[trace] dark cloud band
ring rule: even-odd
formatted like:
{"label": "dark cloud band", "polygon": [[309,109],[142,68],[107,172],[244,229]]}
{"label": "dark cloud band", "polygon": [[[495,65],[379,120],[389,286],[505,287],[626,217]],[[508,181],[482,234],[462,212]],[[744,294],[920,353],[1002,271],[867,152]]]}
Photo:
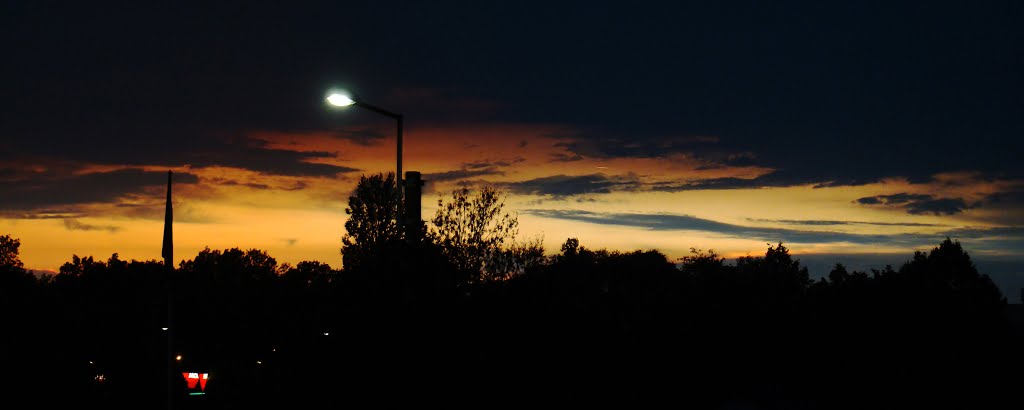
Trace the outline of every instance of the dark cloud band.
{"label": "dark cloud band", "polygon": [[[167,183],[167,173],[160,171],[146,171],[138,169],[122,169],[114,171],[83,174],[43,175],[22,180],[10,180],[0,181],[0,197],[5,198],[0,203],[0,211],[11,217],[15,217],[38,214],[41,218],[56,214],[77,214],[75,207],[85,204],[118,202],[122,198],[132,195],[143,195],[152,190],[159,191]],[[195,184],[199,180],[196,175],[185,172],[177,172],[173,178],[175,184]],[[67,227],[71,229],[82,228],[80,224],[73,223]]]}
{"label": "dark cloud band", "polygon": [[636,177],[631,175],[621,176],[610,176],[598,173],[578,176],[558,175],[502,184],[503,187],[514,193],[532,195],[542,195],[558,197],[586,194],[601,194],[616,191],[635,191],[643,185]]}
{"label": "dark cloud band", "polygon": [[583,222],[595,224],[624,226],[659,231],[694,231],[711,233],[744,239],[757,239],[771,242],[778,241],[800,243],[847,243],[863,245],[884,245],[908,248],[933,244],[947,236],[957,238],[986,239],[986,246],[1014,246],[1024,239],[1024,228],[1012,227],[981,229],[954,229],[934,234],[919,234],[911,233],[887,235],[875,234],[861,234],[827,231],[814,231],[780,228],[744,226],[719,222],[687,215],[620,213],[602,213],[578,210],[531,209],[523,213],[542,217]]}
{"label": "dark cloud band", "polygon": [[926,194],[919,194],[899,193],[890,195],[880,195],[860,198],[855,201],[861,205],[876,206],[883,206],[901,208],[910,214],[921,215],[952,215],[964,212],[964,210],[972,208],[963,198],[937,198],[932,195]]}

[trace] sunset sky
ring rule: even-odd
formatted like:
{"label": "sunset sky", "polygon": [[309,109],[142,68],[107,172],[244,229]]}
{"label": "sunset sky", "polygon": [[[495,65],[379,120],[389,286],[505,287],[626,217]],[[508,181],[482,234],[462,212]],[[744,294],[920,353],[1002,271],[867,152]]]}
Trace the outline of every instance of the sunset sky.
{"label": "sunset sky", "polygon": [[0,13],[4,53],[0,133],[0,232],[21,239],[21,257],[27,268],[52,272],[74,255],[143,260],[160,258],[166,171],[175,171],[175,257],[189,260],[204,248],[264,248],[281,263],[317,260],[339,267],[346,201],[360,175],[395,171],[395,123],[359,107],[331,108],[323,101],[328,89],[340,89],[405,116],[404,170],[421,171],[427,181],[423,215],[432,216],[438,196],[464,183],[496,185],[508,193],[506,208],[519,213],[520,239],[542,238],[549,254],[570,236],[589,248],[658,249],[673,259],[687,255],[690,248],[713,249],[725,257],[762,254],[769,243],[783,242],[820,276],[835,261],[862,268],[897,265],[948,237],[957,238],[1014,303],[1024,280],[1024,13],[1022,2],[779,2],[723,1],[674,4],[557,2],[332,2],[285,6],[283,2],[98,6],[92,2],[17,2]]}

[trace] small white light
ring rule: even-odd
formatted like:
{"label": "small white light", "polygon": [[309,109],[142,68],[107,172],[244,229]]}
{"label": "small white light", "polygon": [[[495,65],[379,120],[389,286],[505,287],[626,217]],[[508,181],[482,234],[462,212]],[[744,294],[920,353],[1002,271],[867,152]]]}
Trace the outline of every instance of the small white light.
{"label": "small white light", "polygon": [[163,327],[161,328],[163,331],[167,331],[168,329],[168,327]]}
{"label": "small white light", "polygon": [[325,336],[329,336],[329,332],[324,332],[323,335]]}
{"label": "small white light", "polygon": [[326,98],[327,102],[332,105],[341,107],[353,105],[355,102],[348,96],[341,94],[337,93],[333,93]]}
{"label": "small white light", "polygon": [[181,361],[182,360],[182,356],[181,355],[177,355],[176,358],[177,361]]}
{"label": "small white light", "polygon": [[260,361],[255,362],[259,365],[260,365],[263,363]]}

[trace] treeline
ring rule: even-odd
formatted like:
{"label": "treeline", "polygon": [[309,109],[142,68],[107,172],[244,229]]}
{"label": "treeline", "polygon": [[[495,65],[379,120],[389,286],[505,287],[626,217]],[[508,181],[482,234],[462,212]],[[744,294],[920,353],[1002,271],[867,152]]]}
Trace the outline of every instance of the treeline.
{"label": "treeline", "polygon": [[728,263],[713,252],[697,251],[675,264],[658,251],[624,252],[588,249],[570,237],[552,257],[525,252],[490,255],[495,258],[513,258],[504,274],[489,274],[480,266],[453,263],[451,250],[437,241],[386,241],[362,249],[360,264],[341,270],[315,261],[289,266],[258,249],[204,250],[172,271],[156,261],[123,261],[115,254],[105,261],[75,256],[56,275],[37,278],[24,270],[17,257],[18,240],[0,236],[0,297],[5,333],[0,351],[10,379],[5,386],[41,401],[137,408],[163,406],[168,370],[210,372],[206,397],[184,397],[182,378],[172,380],[178,407],[266,407],[375,401],[381,405],[443,403],[480,407],[512,403],[668,405],[753,408],[984,407],[1012,398],[1020,384],[1020,341],[1007,324],[1004,297],[986,275],[979,273],[960,243],[947,239],[929,252],[915,252],[901,267],[853,273],[838,264],[827,277],[814,281],[783,244],[769,245],[764,256],[747,256]]}

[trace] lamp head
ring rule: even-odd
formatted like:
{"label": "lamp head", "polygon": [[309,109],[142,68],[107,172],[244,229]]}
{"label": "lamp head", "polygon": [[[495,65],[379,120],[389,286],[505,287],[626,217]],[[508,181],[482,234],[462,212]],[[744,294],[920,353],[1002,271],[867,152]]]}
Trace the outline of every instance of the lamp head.
{"label": "lamp head", "polygon": [[341,107],[349,106],[355,104],[355,101],[351,99],[348,95],[336,92],[332,92],[326,97],[326,101],[330,104],[334,106]]}

